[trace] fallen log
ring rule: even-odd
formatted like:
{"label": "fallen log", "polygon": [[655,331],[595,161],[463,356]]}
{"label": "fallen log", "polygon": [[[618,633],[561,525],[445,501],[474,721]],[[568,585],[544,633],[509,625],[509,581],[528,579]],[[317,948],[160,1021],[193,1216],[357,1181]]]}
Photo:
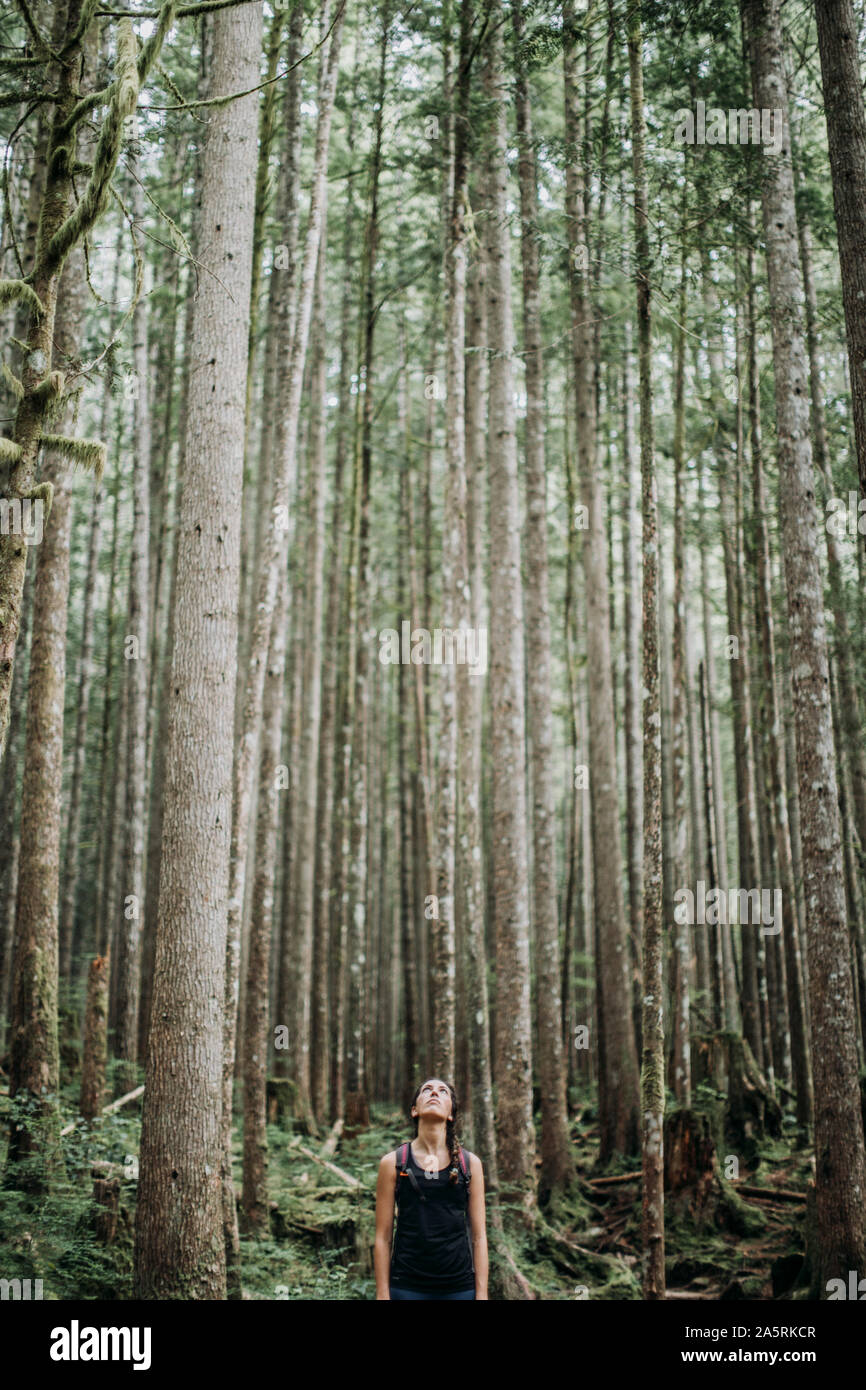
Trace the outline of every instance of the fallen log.
{"label": "fallen log", "polygon": [[287,1147],[298,1151],[306,1157],[332,1172],[343,1180],[350,1188],[360,1188],[364,1185],[357,1179],[335,1164],[326,1159],[324,1159],[302,1144],[297,1139]]}
{"label": "fallen log", "polygon": [[609,1186],[642,1180],[642,1172],[639,1172],[609,1177],[593,1178],[589,1179],[590,1185],[600,1187],[605,1186]]}
{"label": "fallen log", "polygon": [[784,1189],[777,1189],[748,1185],[736,1184],[736,1191],[760,1200],[775,1200],[806,1203],[807,1199],[807,1194]]}
{"label": "fallen log", "polygon": [[[104,1116],[113,1113],[126,1104],[140,1097],[145,1092],[143,1084],[102,1108],[100,1114]],[[73,1132],[77,1122],[72,1121],[61,1129],[61,1138]]]}
{"label": "fallen log", "polygon": [[335,1154],[344,1128],[344,1120],[340,1116],[335,1122],[326,1140],[320,1149],[319,1156],[322,1159],[332,1158]]}

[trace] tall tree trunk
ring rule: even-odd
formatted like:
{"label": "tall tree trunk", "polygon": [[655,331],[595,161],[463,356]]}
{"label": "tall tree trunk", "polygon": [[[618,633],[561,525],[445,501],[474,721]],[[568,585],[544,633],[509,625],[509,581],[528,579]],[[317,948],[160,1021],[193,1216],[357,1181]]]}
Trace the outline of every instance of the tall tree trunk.
{"label": "tall tree trunk", "polygon": [[791,1051],[798,1120],[805,1130],[811,1124],[813,1095],[804,1003],[803,971],[799,948],[796,896],[785,785],[783,735],[777,683],[769,540],[767,523],[768,503],[764,481],[752,253],[749,247],[747,296],[748,318],[748,396],[753,495],[753,524],[755,533],[758,645],[763,664],[763,683],[766,706],[763,732],[769,776],[769,796],[775,813],[773,842],[782,898],[782,941],[787,981],[787,1001],[791,1038]]}
{"label": "tall tree trunk", "polygon": [[319,248],[316,295],[317,301],[311,376],[311,408],[308,495],[309,534],[305,567],[309,585],[303,634],[305,671],[302,702],[303,718],[297,798],[299,828],[296,856],[294,929],[298,946],[293,1057],[298,1106],[301,1113],[312,1111],[311,1066],[316,845],[319,740],[321,724],[324,586],[326,424],[327,420],[325,267],[326,257],[326,211],[323,207],[322,235]]}
{"label": "tall tree trunk", "polygon": [[[525,429],[526,467],[526,590],[527,660],[533,676],[528,683],[528,721],[532,799],[532,912],[536,973],[537,1058],[542,1117],[540,1193],[545,1195],[566,1189],[573,1178],[574,1168],[567,1125],[565,1079],[562,1054],[559,929],[557,897],[556,831],[551,694],[551,673],[543,348],[540,317],[537,180],[529,82],[523,63],[517,69],[516,103],[519,150],[518,174],[520,188],[524,355],[527,402]],[[523,0],[512,0],[512,19],[518,51],[524,34]]]}
{"label": "tall tree trunk", "polygon": [[[322,232],[327,160],[339,62],[340,33],[345,6],[341,4],[320,60],[318,75],[318,102],[313,183],[294,313],[284,304],[292,331],[288,336],[281,330],[280,343],[292,344],[285,376],[277,380],[285,405],[279,413],[275,435],[271,533],[263,550],[256,615],[242,716],[241,743],[234,769],[233,806],[237,821],[232,838],[231,887],[227,939],[222,1134],[225,1231],[229,1263],[236,1294],[237,1230],[231,1167],[231,1099],[241,961],[240,949],[246,879],[247,840],[260,707],[264,699],[259,756],[259,792],[261,799],[256,820],[254,898],[247,963],[243,1049],[245,1080],[244,1154],[244,1208],[248,1223],[258,1228],[266,1211],[265,1098],[268,1010],[268,966],[278,834],[280,754],[289,602],[285,547],[295,479],[301,401],[317,264]],[[327,0],[322,9],[322,29],[327,30]]]}
{"label": "tall tree trunk", "polygon": [[[490,1019],[485,921],[484,829],[482,815],[482,733],[483,687],[465,666],[458,671],[459,803],[458,871],[462,887],[461,961],[465,975],[464,992],[468,1033],[473,1141],[485,1164],[485,1186],[494,1201],[498,1190],[490,1037]],[[484,579],[485,566],[487,446],[487,402],[488,391],[486,265],[483,244],[477,244],[469,275],[467,345],[473,349],[466,361],[466,502],[465,517],[469,583],[469,621],[478,633],[485,626]]]}
{"label": "tall tree trunk", "polygon": [[[319,786],[317,796],[317,854],[314,935],[314,981],[311,1084],[313,1112],[321,1123],[330,1117],[331,1045],[331,1021],[337,1003],[332,990],[331,927],[340,910],[339,880],[341,861],[333,852],[339,831],[339,806],[338,782],[341,763],[337,756],[340,706],[344,694],[339,683],[351,638],[341,620],[346,599],[345,481],[348,430],[351,417],[352,291],[353,235],[356,220],[352,183],[349,179],[343,223],[342,257],[343,287],[339,348],[340,358],[330,534],[329,572],[325,651],[332,654],[324,670],[319,746]],[[356,102],[351,105],[348,144],[353,143]]]}
{"label": "tall tree trunk", "polygon": [[[53,486],[53,499],[38,550],[35,575],[20,830],[20,851],[12,964],[9,1088],[11,1098],[23,1092],[32,1099],[26,1122],[11,1128],[8,1158],[15,1165],[32,1155],[38,1166],[22,1171],[21,1185],[37,1191],[49,1182],[58,1144],[57,1095],[59,1087],[58,991],[58,934],[62,808],[61,779],[57,773],[63,762],[64,697],[71,526],[71,478],[66,462],[49,453],[42,477]],[[70,257],[62,277],[53,334],[58,360],[67,371],[76,361],[84,314],[84,265],[80,252]],[[65,421],[71,424],[71,412],[67,406]]]}
{"label": "tall tree trunk", "polygon": [[858,35],[858,23],[852,0],[815,0],[815,8],[824,100],[847,339],[853,424],[861,496],[866,501],[866,254],[866,126]]}
{"label": "tall tree trunk", "polygon": [[355,1128],[369,1123],[365,1037],[367,1025],[366,994],[366,958],[370,894],[368,878],[368,788],[370,620],[370,493],[373,443],[374,341],[376,320],[375,281],[379,232],[379,188],[382,165],[383,118],[386,89],[386,67],[391,18],[390,0],[386,0],[382,8],[377,87],[370,171],[370,194],[364,245],[363,304],[359,336],[363,344],[361,373],[364,385],[363,399],[359,401],[360,427],[356,440],[355,517],[356,559],[353,631],[358,641],[354,666],[349,811],[349,910],[347,940],[348,991],[346,1001],[345,1048],[346,1123]]}
{"label": "tall tree trunk", "polygon": [[565,127],[569,154],[566,172],[566,216],[570,257],[571,317],[577,412],[577,442],[583,503],[586,508],[588,528],[583,536],[590,732],[590,788],[595,922],[599,947],[597,961],[600,1028],[599,1045],[600,1081],[601,1159],[606,1162],[615,1152],[634,1154],[639,1146],[638,1067],[630,1004],[629,962],[623,903],[610,646],[609,589],[603,495],[597,465],[596,438],[596,379],[591,313],[587,291],[586,176],[580,162],[582,146],[578,99],[574,7],[567,1],[564,14]]}
{"label": "tall tree trunk", "polygon": [[[673,869],[676,888],[688,881],[687,756],[685,597],[684,487],[685,417],[685,347],[687,302],[686,291],[687,255],[683,244],[675,366],[673,459],[675,490],[674,513],[674,584],[672,654],[673,699],[672,704],[673,740]],[[672,1089],[679,1104],[688,1108],[691,1102],[690,1020],[689,974],[691,943],[689,926],[674,915],[674,950],[675,986],[673,992],[673,1044],[671,1058]]]}
{"label": "tall tree trunk", "polygon": [[641,1083],[643,1199],[642,1218],[642,1285],[645,1300],[665,1298],[663,1121],[665,1105],[661,803],[661,716],[660,712],[658,535],[652,404],[651,263],[645,154],[646,136],[644,112],[641,8],[638,2],[629,10],[628,33],[637,294],[642,510],[643,602],[644,876],[644,916],[643,939],[644,992]]}
{"label": "tall tree trunk", "polygon": [[832,727],[822,584],[818,552],[807,382],[808,365],[803,327],[804,307],[798,252],[782,34],[778,0],[743,0],[743,13],[750,50],[755,105],[783,113],[784,139],[778,156],[762,148],[762,194],[773,347],[780,482],[781,539],[787,595],[807,916],[812,1048],[815,1089],[816,1200],[817,1237],[812,1256],[813,1293],[823,1292],[829,1279],[866,1266],[866,1164],[857,1072],[856,1041]]}
{"label": "tall tree trunk", "polygon": [[[151,1027],[141,1138],[141,1169],[136,1217],[134,1285],[137,1297],[222,1299],[226,1292],[222,1204],[222,1064],[232,793],[234,694],[236,676],[242,483],[258,104],[254,93],[211,109],[202,167],[201,256],[212,272],[201,277],[189,348],[194,355],[187,422],[186,474],[179,521],[175,643],[169,697],[163,849]],[[217,12],[213,21],[213,53],[208,92],[216,97],[258,85],[263,7],[255,3]]]}
{"label": "tall tree trunk", "polygon": [[[151,448],[150,383],[148,339],[148,304],[144,284],[138,286],[140,297],[133,316],[133,353],[134,373],[132,474],[133,514],[127,630],[123,643],[128,685],[127,724],[128,750],[127,757],[124,898],[118,945],[118,1008],[115,1053],[127,1064],[117,1070],[118,1095],[135,1085],[135,1064],[138,1048],[142,929],[144,908],[147,786],[147,736],[149,649],[149,618],[150,460]],[[134,218],[140,228],[144,217],[144,196],[134,165]]]}
{"label": "tall tree trunk", "polygon": [[517,453],[513,369],[514,347],[510,239],[507,208],[507,113],[502,32],[494,27],[487,40],[483,85],[491,112],[489,161],[490,199],[487,248],[489,337],[493,355],[489,366],[490,510],[490,690],[493,811],[492,818],[492,871],[497,988],[494,1073],[497,1087],[497,1138],[500,1176],[505,1183],[520,1185],[532,1180],[535,1142],[533,1121],[529,952],[529,899],[525,778],[525,679]]}

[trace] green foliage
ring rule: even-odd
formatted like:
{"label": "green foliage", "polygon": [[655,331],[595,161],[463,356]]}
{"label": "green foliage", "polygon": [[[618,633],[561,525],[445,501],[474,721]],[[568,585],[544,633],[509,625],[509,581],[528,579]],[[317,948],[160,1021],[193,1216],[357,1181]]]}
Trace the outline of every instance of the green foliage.
{"label": "green foliage", "polygon": [[22,451],[21,446],[5,437],[0,436],[0,463],[11,465],[17,464],[22,456]]}
{"label": "green foliage", "polygon": [[22,302],[26,304],[36,313],[40,315],[44,313],[44,306],[36,293],[29,284],[22,280],[8,279],[0,279],[0,309],[14,302]]}
{"label": "green foliage", "polygon": [[43,448],[58,453],[75,466],[93,474],[97,480],[101,480],[104,470],[108,448],[103,442],[90,439],[81,439],[51,434],[40,434],[40,442]]}

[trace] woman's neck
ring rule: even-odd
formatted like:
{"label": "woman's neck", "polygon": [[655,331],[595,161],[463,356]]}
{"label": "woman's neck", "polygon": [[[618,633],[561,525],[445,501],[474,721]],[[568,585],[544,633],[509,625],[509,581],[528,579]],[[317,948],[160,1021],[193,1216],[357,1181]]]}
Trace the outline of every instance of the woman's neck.
{"label": "woman's neck", "polygon": [[446,1122],[442,1120],[419,1118],[418,1133],[414,1142],[418,1152],[436,1154],[447,1147],[446,1138],[447,1140]]}

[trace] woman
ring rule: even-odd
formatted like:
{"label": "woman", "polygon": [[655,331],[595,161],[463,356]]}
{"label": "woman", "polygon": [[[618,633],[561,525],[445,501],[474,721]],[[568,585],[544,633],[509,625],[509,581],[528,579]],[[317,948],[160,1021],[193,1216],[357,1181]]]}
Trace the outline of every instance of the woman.
{"label": "woman", "polygon": [[[380,1162],[377,1186],[375,1257],[377,1300],[451,1300],[456,1301],[487,1300],[488,1256],[485,1223],[484,1182],[482,1166],[477,1156],[462,1150],[455,1132],[458,1108],[454,1088],[439,1079],[426,1080],[416,1091],[409,1111],[415,1126],[415,1140],[385,1155]],[[391,1250],[395,1205],[399,1212],[393,1256]]]}

